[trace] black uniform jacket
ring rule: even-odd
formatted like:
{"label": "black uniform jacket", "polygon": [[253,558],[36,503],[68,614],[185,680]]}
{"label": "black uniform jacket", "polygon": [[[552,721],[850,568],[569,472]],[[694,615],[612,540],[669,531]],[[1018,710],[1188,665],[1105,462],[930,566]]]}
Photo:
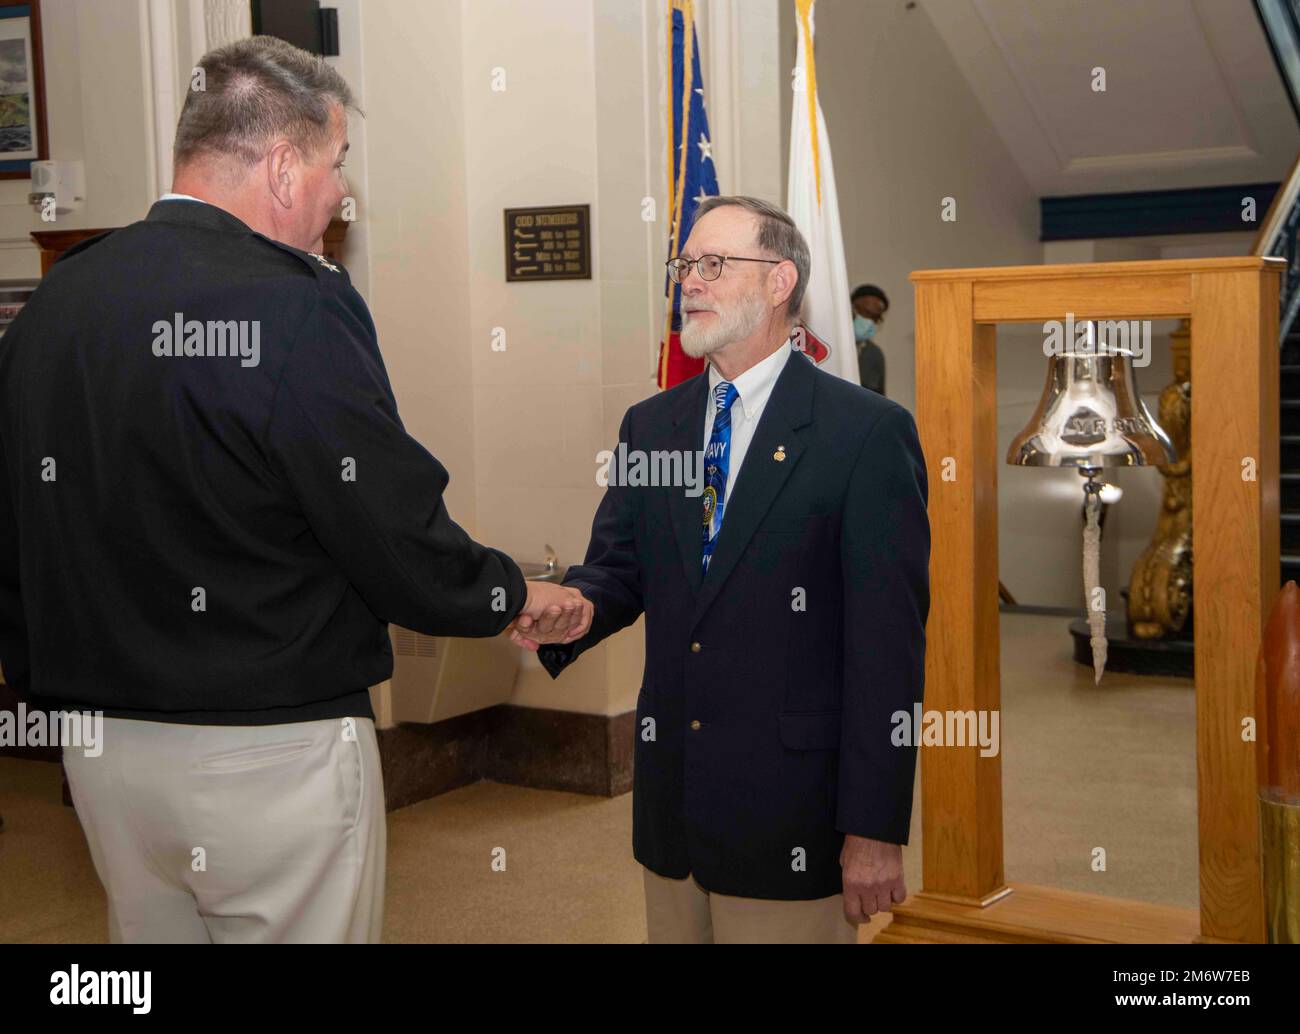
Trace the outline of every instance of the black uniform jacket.
{"label": "black uniform jacket", "polygon": [[258,234],[223,209],[197,201],[167,200],[156,203],[145,220],[77,245],[56,263],[0,341],[0,660],[7,678],[33,706],[101,709],[106,715],[195,724],[261,724],[372,714],[366,690],[393,672],[387,622],[434,635],[487,636],[498,633],[524,604],[524,577],[508,556],[475,543],[447,514],[445,468],[403,429],[367,307],[340,266]]}

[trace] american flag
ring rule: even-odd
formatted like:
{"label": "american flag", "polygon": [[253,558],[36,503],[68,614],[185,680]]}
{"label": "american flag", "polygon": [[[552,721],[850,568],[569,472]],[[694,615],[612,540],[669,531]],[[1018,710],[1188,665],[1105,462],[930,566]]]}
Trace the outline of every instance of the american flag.
{"label": "american flag", "polygon": [[[670,217],[668,259],[676,256],[691,231],[697,207],[706,197],[719,195],[707,119],[692,0],[669,0],[668,39],[669,108],[668,113],[668,198]],[[681,288],[664,275],[667,303],[664,335],[661,339],[658,375],[658,387],[666,389],[703,371],[704,360],[685,356],[680,346],[680,312]]]}

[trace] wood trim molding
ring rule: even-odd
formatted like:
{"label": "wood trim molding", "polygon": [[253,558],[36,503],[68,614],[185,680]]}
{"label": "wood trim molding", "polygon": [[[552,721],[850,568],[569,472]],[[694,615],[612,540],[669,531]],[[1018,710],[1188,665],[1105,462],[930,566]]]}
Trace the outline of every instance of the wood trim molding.
{"label": "wood trim molding", "polygon": [[[81,229],[34,231],[29,235],[40,250],[42,277],[64,251],[85,239],[106,232],[109,228],[87,228]],[[349,222],[337,217],[332,219],[323,237],[323,254],[332,261],[345,263],[345,243]]]}
{"label": "wood trim molding", "polygon": [[1237,256],[1231,257],[1037,265],[919,270],[911,273],[909,279],[915,283],[951,281],[986,281],[1016,279],[1040,281],[1045,280],[1071,280],[1078,278],[1148,275],[1153,273],[1166,274],[1185,274],[1206,272],[1251,271],[1274,267],[1280,270],[1285,268],[1285,260],[1258,256]]}
{"label": "wood trim molding", "polygon": [[81,241],[105,232],[112,228],[87,228],[81,229],[34,231],[29,235],[40,250],[40,273],[42,278],[62,253]]}

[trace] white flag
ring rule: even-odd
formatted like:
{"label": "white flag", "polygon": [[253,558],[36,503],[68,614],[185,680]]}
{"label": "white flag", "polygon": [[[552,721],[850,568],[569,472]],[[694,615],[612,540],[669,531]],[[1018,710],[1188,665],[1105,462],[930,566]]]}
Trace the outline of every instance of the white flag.
{"label": "white flag", "polygon": [[810,248],[811,270],[803,305],[803,322],[809,333],[826,347],[830,354],[823,354],[815,342],[810,342],[809,351],[824,369],[859,384],[858,363],[831,150],[824,119],[816,91],[813,12],[815,0],[795,0],[798,35],[798,51],[793,83],[787,210],[803,234]]}

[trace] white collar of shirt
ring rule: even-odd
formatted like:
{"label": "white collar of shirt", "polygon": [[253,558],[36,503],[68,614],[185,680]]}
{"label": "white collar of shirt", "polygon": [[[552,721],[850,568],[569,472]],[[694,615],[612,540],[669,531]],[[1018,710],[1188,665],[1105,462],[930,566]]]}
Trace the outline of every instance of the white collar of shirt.
{"label": "white collar of shirt", "polygon": [[160,200],[164,201],[169,200],[182,200],[195,201],[206,204],[209,203],[191,195],[169,192],[161,196]]}
{"label": "white collar of shirt", "polygon": [[[742,373],[731,382],[736,389],[738,398],[733,407],[740,405],[744,420],[753,419],[761,413],[780,373],[794,350],[788,339],[770,355]],[[724,379],[711,362],[708,367],[709,389],[709,406],[713,407],[713,391]]]}

